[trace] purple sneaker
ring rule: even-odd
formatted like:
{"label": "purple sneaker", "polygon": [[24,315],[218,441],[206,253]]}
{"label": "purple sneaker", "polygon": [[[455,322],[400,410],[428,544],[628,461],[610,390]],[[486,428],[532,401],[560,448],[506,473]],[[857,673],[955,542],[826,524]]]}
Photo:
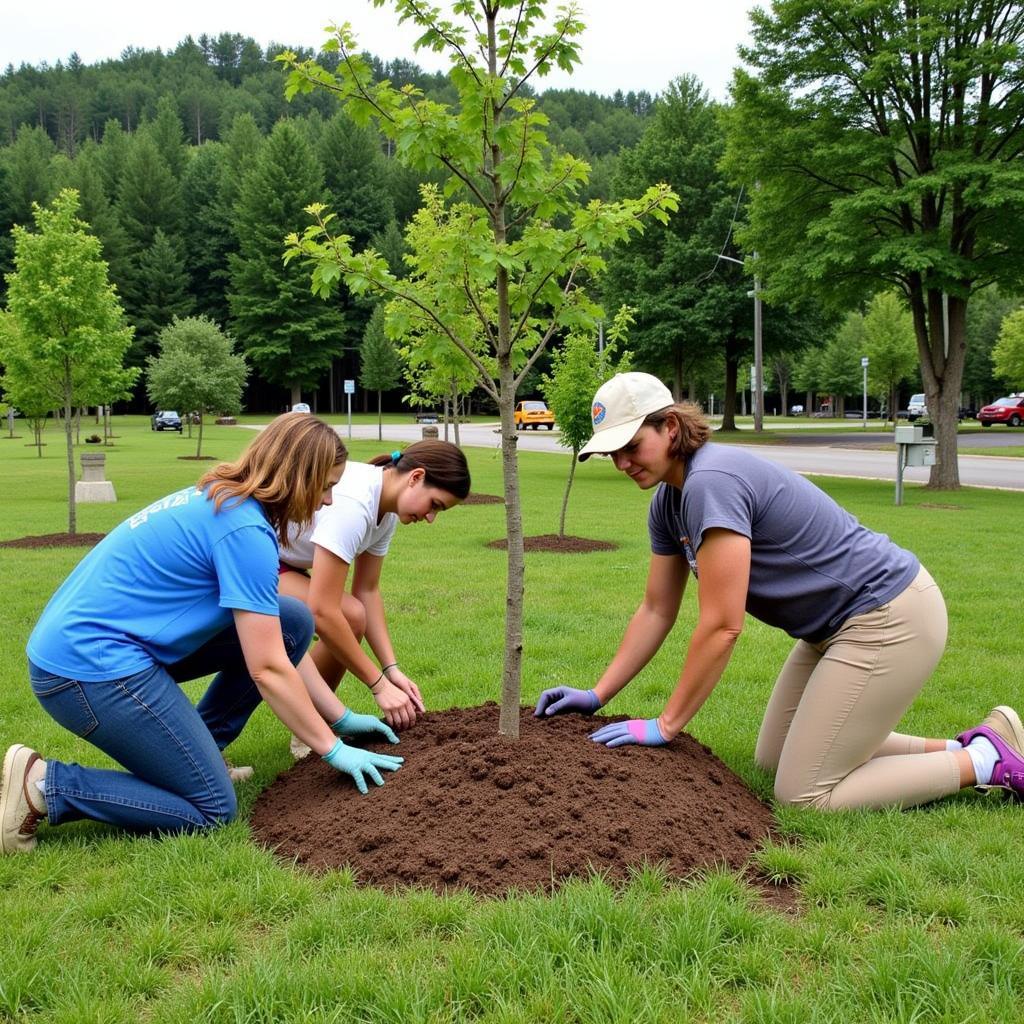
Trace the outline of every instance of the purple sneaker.
{"label": "purple sneaker", "polygon": [[981,736],[987,739],[997,751],[999,758],[994,767],[990,781],[987,785],[974,787],[980,790],[995,788],[1008,790],[1018,799],[1024,799],[1024,757],[1008,743],[992,727],[980,725],[961,734],[955,738],[966,748],[974,738]]}

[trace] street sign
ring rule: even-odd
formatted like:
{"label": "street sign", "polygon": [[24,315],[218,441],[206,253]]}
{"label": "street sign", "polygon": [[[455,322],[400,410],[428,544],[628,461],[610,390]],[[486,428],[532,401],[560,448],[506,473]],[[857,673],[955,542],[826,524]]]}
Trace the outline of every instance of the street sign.
{"label": "street sign", "polygon": [[347,378],[344,382],[344,394],[355,394],[355,381]]}
{"label": "street sign", "polygon": [[869,357],[861,357],[861,366],[864,368],[868,367],[869,363]]}

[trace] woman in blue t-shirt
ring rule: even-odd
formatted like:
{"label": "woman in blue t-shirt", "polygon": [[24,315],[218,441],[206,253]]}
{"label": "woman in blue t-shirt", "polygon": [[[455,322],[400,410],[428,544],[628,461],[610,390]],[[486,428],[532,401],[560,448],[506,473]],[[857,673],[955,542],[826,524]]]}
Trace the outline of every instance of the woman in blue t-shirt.
{"label": "woman in blue t-shirt", "polygon": [[893,731],[937,663],[946,644],[947,618],[943,598],[933,579],[912,554],[864,526],[805,478],[742,450],[709,443],[710,429],[697,407],[676,403],[662,382],[645,373],[618,374],[596,392],[592,409],[594,433],[579,458],[603,452],[644,490],[660,485],[648,513],[652,553],[645,594],[611,663],[591,690],[558,687],[542,692],[535,713],[540,717],[572,711],[591,714],[617,694],[653,657],[674,625],[689,572],[697,578],[699,611],[678,683],[658,718],[614,723],[596,731],[591,738],[609,746],[666,744],[686,726],[716,685],[728,662],[747,613],[788,632],[797,641],[776,682],[759,732],[755,760],[775,775],[775,796],[783,803],[829,809],[917,805],[972,785],[1024,794],[1024,727],[1013,708],[997,706],[983,723],[952,740],[911,737]]}
{"label": "woman in blue t-shirt", "polygon": [[[84,818],[138,830],[178,831],[211,828],[233,819],[237,803],[222,751],[238,735],[261,699],[293,733],[366,792],[365,775],[382,785],[378,769],[395,770],[403,759],[347,747],[341,737],[373,731],[399,742],[384,722],[347,710],[320,677],[306,651],[313,634],[312,616],[301,602],[277,595],[278,549],[291,524],[308,524],[344,471],[347,451],[334,430],[313,416],[292,413],[278,418],[257,436],[237,462],[221,464],[192,486],[151,504],[121,524],[81,561],[45,607],[27,645],[32,688],[44,709],[61,725],[111,756],[125,771],[91,768],[42,757],[24,744],[7,749],[0,786],[0,853],[31,851],[40,820],[53,825]],[[193,706],[177,684],[217,673],[197,707]]]}

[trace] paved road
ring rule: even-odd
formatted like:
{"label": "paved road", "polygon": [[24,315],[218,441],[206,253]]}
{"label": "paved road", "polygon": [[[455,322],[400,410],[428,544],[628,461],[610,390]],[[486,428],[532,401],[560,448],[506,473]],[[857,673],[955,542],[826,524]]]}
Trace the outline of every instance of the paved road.
{"label": "paved road", "polygon": [[[879,451],[869,447],[853,447],[868,444],[892,444],[892,434],[844,434],[821,439],[821,435],[801,439],[799,444],[749,446],[761,456],[803,473],[896,481],[896,456],[894,451]],[[1024,458],[961,455],[959,459],[960,482],[966,485],[1024,491]],[[497,448],[500,444],[496,424],[465,424],[460,427],[460,441],[465,446]],[[568,454],[559,444],[557,431],[527,431],[519,434],[520,451],[544,451]],[[393,424],[383,426],[384,439],[409,442],[422,438],[422,426],[411,424]],[[376,425],[352,425],[352,437],[359,439],[376,439]],[[928,469],[905,469],[904,481],[927,482]],[[1018,443],[1024,439],[1024,432],[1006,432]],[[968,435],[967,444],[983,439],[982,435]],[[347,425],[338,428],[343,438],[347,436]],[[444,437],[444,426],[439,426],[439,436]],[[450,430],[449,439],[454,440],[454,433]]]}

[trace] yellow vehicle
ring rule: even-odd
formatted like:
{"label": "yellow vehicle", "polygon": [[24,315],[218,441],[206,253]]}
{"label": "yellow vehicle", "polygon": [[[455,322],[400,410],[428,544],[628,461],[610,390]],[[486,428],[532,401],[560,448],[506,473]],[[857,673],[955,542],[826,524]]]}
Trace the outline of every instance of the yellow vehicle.
{"label": "yellow vehicle", "polygon": [[514,411],[514,421],[516,430],[524,430],[529,427],[535,430],[542,425],[549,430],[553,430],[555,423],[554,416],[543,401],[532,400],[518,403]]}

